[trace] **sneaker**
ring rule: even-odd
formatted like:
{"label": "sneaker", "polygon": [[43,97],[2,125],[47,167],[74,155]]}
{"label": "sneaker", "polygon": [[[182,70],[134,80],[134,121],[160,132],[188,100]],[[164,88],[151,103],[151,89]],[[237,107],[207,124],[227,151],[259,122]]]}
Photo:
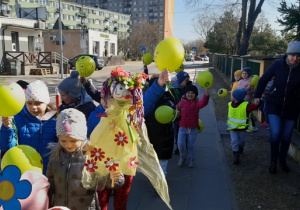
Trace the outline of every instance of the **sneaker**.
{"label": "sneaker", "polygon": [[257,132],[258,130],[258,128],[254,127],[254,128],[250,130],[251,129],[247,129],[246,132],[252,133],[253,132]]}
{"label": "sneaker", "polygon": [[181,157],[180,158],[178,162],[178,167],[183,167],[185,162],[185,158]]}
{"label": "sneaker", "polygon": [[188,162],[188,168],[194,168],[194,159],[189,159]]}
{"label": "sneaker", "polygon": [[269,126],[269,123],[265,121],[265,123],[264,121],[261,125],[260,123],[260,127],[265,127]]}

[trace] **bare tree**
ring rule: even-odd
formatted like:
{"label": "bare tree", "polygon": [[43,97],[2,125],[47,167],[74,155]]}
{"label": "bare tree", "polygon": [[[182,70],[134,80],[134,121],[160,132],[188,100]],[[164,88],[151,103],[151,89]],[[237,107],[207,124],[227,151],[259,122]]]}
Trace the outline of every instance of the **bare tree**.
{"label": "bare tree", "polygon": [[153,55],[156,46],[163,38],[163,34],[157,33],[159,25],[160,24],[154,23],[150,23],[146,21],[142,22],[134,25],[133,29],[131,34],[129,44],[130,42],[130,50],[133,54],[135,56],[141,56],[142,52],[140,49],[140,46],[145,46],[147,50],[145,51],[152,53]]}
{"label": "bare tree", "polygon": [[[261,8],[265,0],[259,0],[258,5],[255,0],[227,0],[221,1],[213,0],[209,1],[199,0],[186,0],[186,5],[193,8],[199,8],[198,13],[202,14],[206,13],[210,10],[217,8],[221,6],[227,10],[232,10],[230,8],[241,7],[241,12],[239,24],[238,29],[236,36],[238,50],[237,53],[239,55],[243,55],[247,54],[250,39],[256,19],[261,12]],[[222,5],[219,3],[222,2]]]}

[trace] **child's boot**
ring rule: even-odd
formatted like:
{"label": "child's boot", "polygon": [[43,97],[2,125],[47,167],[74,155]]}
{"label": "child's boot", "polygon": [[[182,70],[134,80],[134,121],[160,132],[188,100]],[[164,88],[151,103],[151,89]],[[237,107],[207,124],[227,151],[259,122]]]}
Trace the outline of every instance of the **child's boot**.
{"label": "child's boot", "polygon": [[184,156],[180,156],[180,158],[178,162],[178,167],[183,167],[185,162],[185,157]]}
{"label": "child's boot", "polygon": [[194,168],[194,159],[192,158],[191,157],[188,161],[188,167],[190,168]]}
{"label": "child's boot", "polygon": [[234,156],[233,163],[234,165],[238,165],[240,163],[239,158],[239,154],[240,156],[239,152],[233,152],[233,158]]}
{"label": "child's boot", "polygon": [[240,144],[239,147],[239,153],[242,154],[244,149],[244,145],[242,144]]}
{"label": "child's boot", "polygon": [[269,169],[269,173],[274,174],[278,173],[277,172],[277,158],[271,158],[270,166]]}

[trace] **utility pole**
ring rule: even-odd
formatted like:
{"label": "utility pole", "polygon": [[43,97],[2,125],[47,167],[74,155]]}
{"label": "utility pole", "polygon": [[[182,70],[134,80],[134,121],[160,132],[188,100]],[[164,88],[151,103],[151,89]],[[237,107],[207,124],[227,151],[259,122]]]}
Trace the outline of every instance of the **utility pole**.
{"label": "utility pole", "polygon": [[60,49],[60,65],[61,79],[65,78],[64,77],[63,61],[63,51],[62,36],[62,30],[61,15],[61,0],[59,0],[59,33],[60,37],[59,35]]}

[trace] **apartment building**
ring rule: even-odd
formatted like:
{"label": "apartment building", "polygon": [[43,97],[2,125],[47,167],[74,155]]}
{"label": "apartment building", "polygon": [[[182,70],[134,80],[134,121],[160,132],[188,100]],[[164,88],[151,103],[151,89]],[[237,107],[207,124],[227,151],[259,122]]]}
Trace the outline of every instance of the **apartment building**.
{"label": "apartment building", "polygon": [[[74,1],[62,1],[61,10],[61,15],[62,21],[67,29],[91,29],[91,30],[103,32],[111,34],[115,34],[119,36],[128,36],[130,31],[130,15],[118,12],[106,10],[92,5],[88,5],[77,3]],[[40,28],[48,29],[52,29],[59,15],[59,0],[17,0],[17,2],[21,8],[31,8],[44,7],[46,8],[47,18],[43,24],[42,22]],[[1,8],[1,15],[9,17],[17,17],[17,13],[15,5],[15,0],[0,0]]]}
{"label": "apartment building", "polygon": [[159,30],[158,33],[162,34],[163,38],[173,37],[174,13],[174,4],[175,4],[174,0],[64,0],[70,2],[75,2],[79,4],[87,5],[103,9],[125,14],[131,15],[132,25],[146,21],[156,23],[158,23]]}

